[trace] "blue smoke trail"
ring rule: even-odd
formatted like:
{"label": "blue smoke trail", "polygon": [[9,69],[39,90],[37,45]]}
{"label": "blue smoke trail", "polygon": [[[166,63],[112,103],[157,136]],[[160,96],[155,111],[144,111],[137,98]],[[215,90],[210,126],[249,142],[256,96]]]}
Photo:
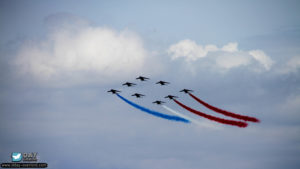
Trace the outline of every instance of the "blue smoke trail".
{"label": "blue smoke trail", "polygon": [[155,116],[170,120],[179,121],[187,123],[190,123],[190,121],[180,117],[176,116],[168,115],[157,112],[146,108],[136,104],[130,101],[118,94],[116,94],[117,96],[127,103],[136,108],[141,110],[142,111],[146,112]]}

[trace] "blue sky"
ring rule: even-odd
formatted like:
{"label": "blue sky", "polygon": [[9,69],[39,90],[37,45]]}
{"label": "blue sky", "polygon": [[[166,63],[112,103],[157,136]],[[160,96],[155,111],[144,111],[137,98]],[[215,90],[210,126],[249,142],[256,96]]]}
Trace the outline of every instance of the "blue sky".
{"label": "blue sky", "polygon": [[[141,169],[180,168],[193,169],[204,168],[213,169],[226,168],[265,169],[299,168],[300,148],[300,80],[299,76],[300,62],[300,6],[299,1],[149,1],[29,1],[0,1],[0,35],[0,44],[0,129],[0,157],[1,162],[10,161],[10,152],[38,152],[41,160],[47,162],[50,168],[106,168]],[[182,102],[196,109],[212,115],[221,116],[203,107],[187,96],[178,92],[183,88],[189,88],[194,90],[195,95],[216,106],[232,111],[259,118],[261,123],[249,123],[248,127],[243,129],[235,127],[220,125],[189,113],[171,101],[164,100],[168,107],[214,127],[204,127],[165,120],[144,113],[128,105],[117,97],[106,92],[110,88],[122,89],[122,96],[144,106],[164,113],[168,113],[165,109],[150,103],[169,94],[177,95]],[[126,81],[137,82],[137,86],[133,88],[125,88],[120,85]],[[149,82],[142,83],[135,80],[140,74],[151,78]],[[154,84],[157,80],[165,80],[172,83],[168,86],[161,87]],[[140,92],[147,95],[142,99],[136,99],[130,96],[133,92]]]}

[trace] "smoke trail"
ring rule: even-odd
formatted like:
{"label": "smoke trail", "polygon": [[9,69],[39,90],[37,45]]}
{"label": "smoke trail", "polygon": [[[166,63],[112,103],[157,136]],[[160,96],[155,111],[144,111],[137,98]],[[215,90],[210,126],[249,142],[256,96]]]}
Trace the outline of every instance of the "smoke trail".
{"label": "smoke trail", "polygon": [[228,116],[242,120],[254,122],[259,122],[259,120],[253,117],[246,116],[237,114],[224,110],[218,108],[208,104],[208,103],[205,102],[198,98],[192,94],[189,93],[190,96],[203,105],[209,109],[213,110],[214,111],[222,114],[226,116]]}
{"label": "smoke trail", "polygon": [[203,123],[199,121],[189,117],[174,110],[164,105],[162,105],[163,108],[176,115],[186,119],[202,127],[206,127],[213,128],[217,129],[217,127],[213,125],[205,123]]}
{"label": "smoke trail", "polygon": [[187,110],[198,115],[203,117],[220,123],[232,125],[240,127],[247,127],[248,124],[244,122],[240,121],[229,120],[213,116],[209,115],[206,114],[199,111],[193,109],[185,105],[174,99],[175,102],[182,107]]}
{"label": "smoke trail", "polygon": [[146,112],[155,116],[170,120],[177,121],[185,122],[186,123],[190,123],[190,121],[183,118],[177,116],[173,116],[160,113],[156,111],[151,110],[136,104],[130,101],[118,94],[116,94],[117,96],[127,103],[136,108],[142,111]]}

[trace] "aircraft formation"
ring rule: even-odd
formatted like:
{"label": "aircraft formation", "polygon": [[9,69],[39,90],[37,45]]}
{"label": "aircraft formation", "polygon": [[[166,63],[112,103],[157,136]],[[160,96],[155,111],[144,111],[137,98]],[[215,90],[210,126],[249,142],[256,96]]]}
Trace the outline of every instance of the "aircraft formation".
{"label": "aircraft formation", "polygon": [[[192,94],[193,90],[187,89],[183,89],[178,92],[182,92],[187,94],[196,101],[205,107],[215,112],[234,119],[236,120],[227,119],[207,114],[189,107],[177,100],[179,97],[172,95],[168,95],[163,98],[171,100],[184,109],[190,112],[202,117],[219,123],[241,127],[247,127],[248,123],[245,122],[259,122],[258,118],[243,115],[224,110],[211,105],[205,102],[199,98]],[[176,115],[175,116],[169,115],[152,110],[137,104],[127,99],[119,94],[122,91],[112,89],[107,92],[117,95],[121,99],[132,106],[140,110],[153,115],[166,119],[175,121],[179,121],[187,123],[191,122],[191,121],[199,123],[199,122],[164,105],[162,105],[166,102],[160,100],[156,100],[151,103],[155,104],[160,105],[168,111]],[[142,82],[149,81],[151,78],[140,76],[135,79]],[[154,84],[162,86],[168,85],[171,83],[164,81],[160,80]],[[137,85],[137,83],[127,82],[122,84],[122,86],[133,87]],[[135,93],[130,96],[138,98],[142,98],[146,95],[139,93]]]}
{"label": "aircraft formation", "polygon": [[[132,87],[137,85],[137,84],[130,82],[125,82],[127,83],[123,83],[122,86]],[[157,83],[154,83],[162,86],[170,84],[170,82],[168,82],[160,80],[161,81],[155,82]],[[142,76],[140,76],[135,79],[137,80],[144,81],[148,81],[150,78]],[[133,96],[137,98],[141,98],[145,96],[144,94],[136,93],[135,93],[130,96]],[[112,89],[106,92],[111,92],[112,94],[116,94],[122,92],[114,89]],[[165,102],[158,100],[157,100],[152,103],[159,105],[160,105],[164,103],[165,103]],[[177,96],[169,95],[163,98],[169,98],[171,100],[175,99],[173,98],[178,98]],[[193,91],[188,89],[184,89],[179,92],[183,92],[188,93]]]}

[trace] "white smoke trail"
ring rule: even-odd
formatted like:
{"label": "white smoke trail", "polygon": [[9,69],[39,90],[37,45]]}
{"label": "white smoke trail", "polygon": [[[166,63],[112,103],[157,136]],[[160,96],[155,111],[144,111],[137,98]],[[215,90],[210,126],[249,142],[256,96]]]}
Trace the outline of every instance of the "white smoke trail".
{"label": "white smoke trail", "polygon": [[205,123],[206,122],[201,122],[192,118],[189,117],[170,108],[164,105],[162,105],[162,107],[172,113],[188,120],[192,122],[193,123],[197,124],[199,126],[209,128],[217,129],[221,129],[221,127],[211,124]]}

